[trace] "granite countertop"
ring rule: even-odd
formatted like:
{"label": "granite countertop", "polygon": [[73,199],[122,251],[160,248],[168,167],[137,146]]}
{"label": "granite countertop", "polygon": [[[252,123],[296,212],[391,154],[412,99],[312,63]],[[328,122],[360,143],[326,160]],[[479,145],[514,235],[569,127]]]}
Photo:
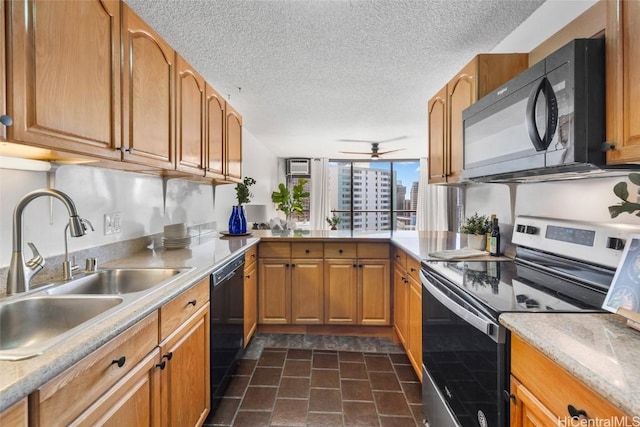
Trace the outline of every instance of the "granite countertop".
{"label": "granite countertop", "polygon": [[626,320],[616,314],[597,313],[591,314],[549,313],[505,313],[500,316],[500,322],[527,342],[540,351],[621,410],[631,416],[640,414],[640,333],[626,326]]}

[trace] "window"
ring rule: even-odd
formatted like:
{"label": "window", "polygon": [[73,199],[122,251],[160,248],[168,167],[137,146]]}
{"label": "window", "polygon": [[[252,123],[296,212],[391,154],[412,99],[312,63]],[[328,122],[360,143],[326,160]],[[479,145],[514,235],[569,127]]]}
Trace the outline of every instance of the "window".
{"label": "window", "polygon": [[416,230],[416,215],[419,175],[419,160],[408,161],[377,161],[367,162],[335,161],[329,162],[329,189],[331,210],[343,219],[338,226],[339,229],[368,230]]}

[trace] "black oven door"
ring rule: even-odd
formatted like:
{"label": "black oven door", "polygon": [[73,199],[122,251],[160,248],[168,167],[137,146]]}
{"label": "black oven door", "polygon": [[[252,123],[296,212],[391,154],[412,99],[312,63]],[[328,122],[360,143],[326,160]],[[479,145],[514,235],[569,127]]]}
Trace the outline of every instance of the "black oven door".
{"label": "black oven door", "polygon": [[503,398],[503,390],[507,390],[506,329],[501,326],[460,290],[435,273],[423,270],[421,274],[423,286],[423,400],[425,416],[430,425],[440,427],[508,427],[508,409]]}

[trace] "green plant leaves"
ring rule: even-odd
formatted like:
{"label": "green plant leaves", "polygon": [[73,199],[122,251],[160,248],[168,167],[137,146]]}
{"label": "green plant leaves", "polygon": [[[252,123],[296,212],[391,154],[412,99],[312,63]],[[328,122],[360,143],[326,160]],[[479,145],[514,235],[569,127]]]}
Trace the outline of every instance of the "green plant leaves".
{"label": "green plant leaves", "polygon": [[629,194],[627,187],[627,183],[625,182],[619,182],[614,186],[613,191],[616,196],[624,201],[627,201]]}
{"label": "green plant leaves", "polygon": [[640,186],[640,173],[630,173],[628,176],[629,180],[634,184],[638,186]]}

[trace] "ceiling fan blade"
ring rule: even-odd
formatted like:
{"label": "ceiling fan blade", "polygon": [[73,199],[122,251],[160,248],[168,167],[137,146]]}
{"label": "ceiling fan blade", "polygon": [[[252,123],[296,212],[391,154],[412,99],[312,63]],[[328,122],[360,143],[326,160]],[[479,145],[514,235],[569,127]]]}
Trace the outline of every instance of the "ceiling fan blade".
{"label": "ceiling fan blade", "polygon": [[397,137],[381,141],[377,142],[380,143],[385,143],[400,140],[408,138],[408,136],[400,136],[398,137]]}
{"label": "ceiling fan blade", "polygon": [[385,155],[389,153],[400,151],[406,150],[405,148],[401,148],[401,149],[390,150],[381,152],[377,152],[376,154],[381,155]]}
{"label": "ceiling fan blade", "polygon": [[370,152],[359,152],[343,151],[339,151],[340,153],[347,154],[357,154],[368,155],[372,153]]}
{"label": "ceiling fan blade", "polygon": [[346,139],[345,139],[339,139],[336,141],[341,142],[358,142],[367,143],[372,144],[370,143],[375,143],[375,141],[367,140]]}

